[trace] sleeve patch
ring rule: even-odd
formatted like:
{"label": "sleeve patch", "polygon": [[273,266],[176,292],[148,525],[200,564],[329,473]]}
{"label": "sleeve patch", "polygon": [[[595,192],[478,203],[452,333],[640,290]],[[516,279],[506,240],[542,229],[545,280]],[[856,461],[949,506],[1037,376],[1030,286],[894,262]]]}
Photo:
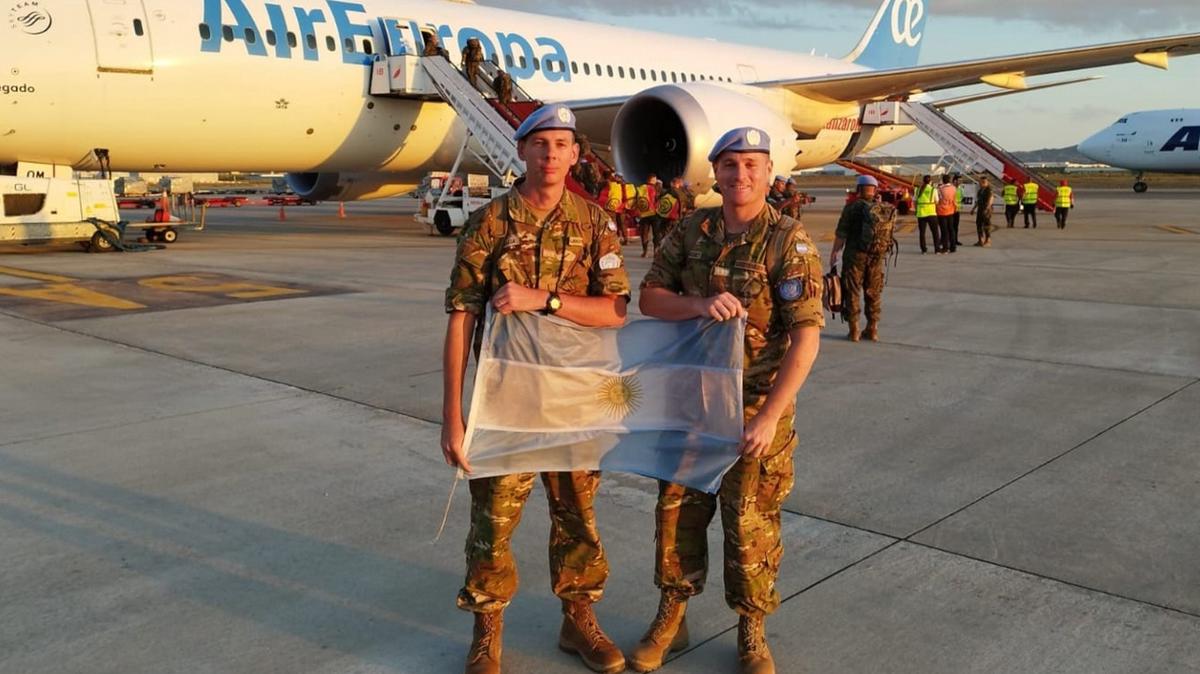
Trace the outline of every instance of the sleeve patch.
{"label": "sleeve patch", "polygon": [[791,278],[782,282],[779,286],[778,291],[782,300],[790,302],[795,301],[801,298],[804,293],[804,284],[802,279],[798,278]]}
{"label": "sleeve patch", "polygon": [[599,265],[600,269],[605,271],[618,269],[622,267],[622,261],[620,256],[615,253],[610,253],[600,258]]}

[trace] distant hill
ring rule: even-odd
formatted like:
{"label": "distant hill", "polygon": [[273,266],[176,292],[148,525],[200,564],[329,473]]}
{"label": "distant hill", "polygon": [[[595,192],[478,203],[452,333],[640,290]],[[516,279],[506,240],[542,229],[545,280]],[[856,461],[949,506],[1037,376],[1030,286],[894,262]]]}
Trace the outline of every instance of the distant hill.
{"label": "distant hill", "polygon": [[[1087,164],[1095,163],[1094,161],[1078,152],[1075,146],[1060,148],[1049,148],[1030,151],[1021,151],[1012,153],[1023,162],[1040,163],[1065,163],[1069,162]],[[869,161],[874,164],[896,163],[901,164],[933,164],[940,160],[939,156],[930,155],[928,156],[896,157],[882,157],[870,156]]]}

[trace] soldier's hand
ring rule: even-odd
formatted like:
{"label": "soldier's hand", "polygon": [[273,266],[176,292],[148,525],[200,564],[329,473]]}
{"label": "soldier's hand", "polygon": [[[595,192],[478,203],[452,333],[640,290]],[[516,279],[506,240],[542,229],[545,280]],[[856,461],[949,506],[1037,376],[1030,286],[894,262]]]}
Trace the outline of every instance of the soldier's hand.
{"label": "soldier's hand", "polygon": [[466,473],[471,473],[471,468],[463,451],[463,446],[465,438],[465,424],[460,418],[451,422],[444,423],[441,436],[441,445],[445,461],[451,467],[461,468]]}
{"label": "soldier's hand", "polygon": [[715,296],[702,299],[700,316],[713,318],[718,321],[725,321],[737,317],[743,317],[747,315],[745,309],[739,300],[730,293],[726,292]]}
{"label": "soldier's hand", "polygon": [[517,312],[530,312],[543,310],[548,299],[548,292],[541,290],[529,288],[513,282],[508,282],[493,296],[491,301],[494,308],[503,315],[507,315]]}
{"label": "soldier's hand", "polygon": [[769,414],[758,413],[745,427],[742,438],[742,443],[739,451],[745,458],[761,458],[769,450],[774,438],[778,421],[778,417],[772,418]]}

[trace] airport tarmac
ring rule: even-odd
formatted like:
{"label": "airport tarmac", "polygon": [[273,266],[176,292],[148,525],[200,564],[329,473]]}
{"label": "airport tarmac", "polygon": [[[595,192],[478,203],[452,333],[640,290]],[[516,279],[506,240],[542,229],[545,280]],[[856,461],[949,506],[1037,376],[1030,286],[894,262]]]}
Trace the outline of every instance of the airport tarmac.
{"label": "airport tarmac", "polygon": [[[185,232],[169,250],[90,256],[72,248],[0,248],[0,588],[0,673],[201,672],[461,672],[472,620],[453,606],[461,580],[469,496],[460,484],[441,540],[435,540],[454,477],[438,451],[444,292],[454,241],[428,235],[411,221],[411,201],[348,204],[346,220],[331,205],[288,209],[285,223],[269,208],[213,210],[207,232]],[[998,229],[992,249],[973,248],[974,222],[965,216],[957,255],[920,256],[912,222],[901,227],[902,254],[885,295],[882,344],[849,344],[841,322],[829,322],[816,369],[798,400],[797,482],[784,513],[783,604],[767,625],[780,672],[1200,672],[1200,289],[1200,192],[1158,190],[1140,196],[1121,190],[1084,192],[1065,232],[1043,213],[1038,230]],[[620,646],[631,648],[655,612],[652,516],[656,486],[644,478],[608,474],[598,500],[598,518],[612,570],[599,618]],[[507,615],[505,671],[538,674],[587,671],[555,647],[560,611],[547,583],[547,511],[538,486],[515,540],[523,588]],[[690,605],[691,646],[661,672],[735,672],[735,616],[722,602],[719,528],[712,527],[710,588]],[[804,220],[827,258],[841,195],[822,190]],[[649,269],[636,244],[625,249],[634,282]]]}

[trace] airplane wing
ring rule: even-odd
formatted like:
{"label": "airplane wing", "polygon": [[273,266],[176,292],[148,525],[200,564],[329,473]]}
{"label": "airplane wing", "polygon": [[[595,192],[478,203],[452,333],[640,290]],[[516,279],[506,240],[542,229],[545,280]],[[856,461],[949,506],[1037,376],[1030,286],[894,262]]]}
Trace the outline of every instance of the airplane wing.
{"label": "airplane wing", "polygon": [[930,105],[941,109],[1018,94],[1029,93],[1037,91],[1093,81],[1103,78],[1100,76],[1090,76],[1068,80],[1032,85],[1025,89],[1017,90],[1009,90],[991,91],[960,97],[927,101]]}
{"label": "airplane wing", "polygon": [[809,98],[829,102],[864,102],[983,83],[1010,89],[1025,89],[1025,77],[1135,62],[1166,69],[1170,56],[1180,56],[1200,53],[1200,33],[1180,35],[1002,57],[989,58],[934,65],[836,74],[787,80],[757,82],[755,86],[784,88]]}

